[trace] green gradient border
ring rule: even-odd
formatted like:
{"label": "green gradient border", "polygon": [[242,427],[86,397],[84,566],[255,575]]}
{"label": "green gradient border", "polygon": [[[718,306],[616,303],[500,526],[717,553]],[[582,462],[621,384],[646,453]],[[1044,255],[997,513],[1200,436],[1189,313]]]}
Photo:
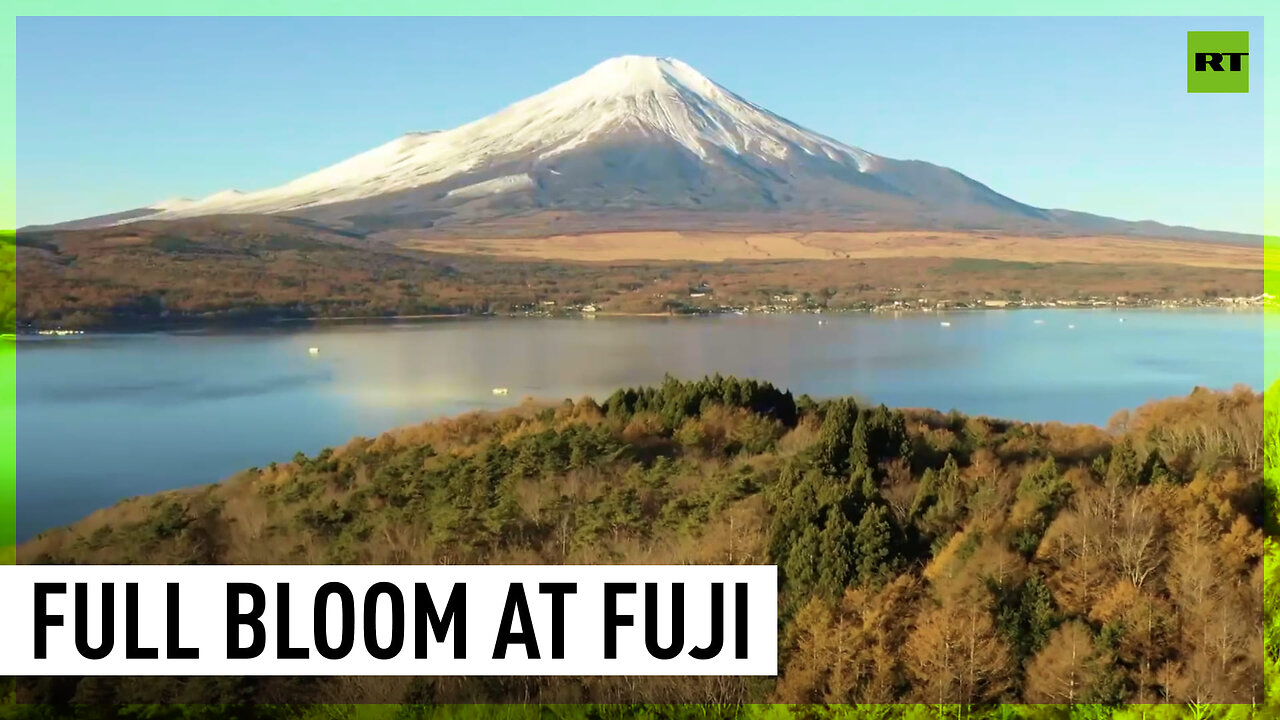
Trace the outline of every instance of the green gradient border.
{"label": "green gradient border", "polygon": [[[582,0],[436,0],[430,3],[407,0],[221,0],[192,0],[180,3],[166,0],[17,0],[10,3],[12,14],[3,17],[0,87],[5,123],[0,134],[0,230],[16,226],[16,25],[18,16],[151,16],[426,15],[509,16],[592,15],[615,16],[697,16],[720,15],[751,16],[932,16],[1237,16],[1264,17],[1264,34],[1272,17],[1280,16],[1280,3],[1265,3],[1260,0],[1219,0],[1212,2],[1181,0],[923,0],[914,3],[901,0],[789,0],[785,2],[762,0],[613,0],[609,2]],[[1280,73],[1265,73],[1265,55],[1261,80],[1251,91],[1264,92],[1264,229],[1267,233],[1264,265],[1265,291],[1280,297],[1280,138],[1276,107],[1280,99]],[[0,339],[0,564],[13,562],[16,531],[16,350],[10,338]],[[1268,310],[1264,316],[1264,367],[1267,379],[1280,376],[1280,343],[1272,341],[1273,329],[1280,329],[1280,310]],[[1277,470],[1268,466],[1268,478]]]}
{"label": "green gradient border", "polygon": [[[15,327],[0,327],[0,566],[16,562],[16,356]],[[12,240],[10,231],[16,228],[16,22],[7,18],[0,30],[0,115],[0,234],[0,244]],[[0,246],[0,262],[14,262],[13,273],[0,274],[0,282],[7,282],[11,276],[16,286],[16,246],[12,261],[8,255],[8,248]],[[0,298],[8,297],[16,288],[0,287]]]}

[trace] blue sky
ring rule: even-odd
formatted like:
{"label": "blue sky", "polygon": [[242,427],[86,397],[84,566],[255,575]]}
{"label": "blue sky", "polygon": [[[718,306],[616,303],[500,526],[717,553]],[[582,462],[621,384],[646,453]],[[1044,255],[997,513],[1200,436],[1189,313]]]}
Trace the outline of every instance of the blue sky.
{"label": "blue sky", "polygon": [[[649,18],[24,18],[18,18],[18,225],[57,221],[142,206],[170,196],[200,197],[229,187],[250,190],[273,186],[381,144],[406,131],[454,128],[567,79],[610,56],[633,54],[676,56],[736,93],[810,129],[888,157],[922,159],[954,168],[1024,203],[1213,229],[1262,231],[1262,26],[1257,20],[1190,18]],[[1185,93],[1186,30],[1250,30],[1252,93],[1218,95]]]}

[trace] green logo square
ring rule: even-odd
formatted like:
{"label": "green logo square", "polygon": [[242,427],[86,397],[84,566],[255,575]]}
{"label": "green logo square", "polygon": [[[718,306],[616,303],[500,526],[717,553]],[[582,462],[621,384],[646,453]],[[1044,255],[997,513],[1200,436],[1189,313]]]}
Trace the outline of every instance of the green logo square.
{"label": "green logo square", "polygon": [[1187,43],[1187,92],[1192,93],[1247,93],[1249,89],[1248,31],[1189,31]]}

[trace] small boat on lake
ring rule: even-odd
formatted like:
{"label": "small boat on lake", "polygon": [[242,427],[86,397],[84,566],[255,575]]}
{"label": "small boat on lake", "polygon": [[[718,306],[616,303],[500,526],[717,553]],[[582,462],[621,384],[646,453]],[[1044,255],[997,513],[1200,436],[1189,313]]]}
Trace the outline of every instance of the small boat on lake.
{"label": "small boat on lake", "polygon": [[496,396],[505,396],[509,394],[509,389],[504,387],[496,387],[492,389],[492,394]]}
{"label": "small boat on lake", "polygon": [[308,350],[309,355],[313,356],[318,355],[319,351],[320,350],[316,347],[310,347]]}
{"label": "small boat on lake", "polygon": [[947,321],[944,321],[940,322],[941,327],[950,327],[951,323]]}

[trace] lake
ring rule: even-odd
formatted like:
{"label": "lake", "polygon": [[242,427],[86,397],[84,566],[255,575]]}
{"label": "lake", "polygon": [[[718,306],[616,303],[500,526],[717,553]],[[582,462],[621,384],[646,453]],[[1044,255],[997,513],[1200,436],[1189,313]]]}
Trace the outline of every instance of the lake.
{"label": "lake", "polygon": [[[335,325],[277,330],[79,336],[18,342],[18,540],[53,526],[66,524],[125,497],[216,481],[246,467],[268,464],[420,420],[518,404],[524,396],[553,399],[591,395],[602,399],[618,387],[659,383],[666,372],[686,380],[717,372],[760,379],[813,396],[849,395],[894,406],[929,407],[1024,420],[1105,423],[1114,412],[1158,398],[1186,394],[1196,387],[1263,386],[1263,313],[1259,310],[1027,310],[944,314],[719,316],[694,318],[474,319],[399,324]],[[494,387],[510,388],[507,396],[493,395]]]}

